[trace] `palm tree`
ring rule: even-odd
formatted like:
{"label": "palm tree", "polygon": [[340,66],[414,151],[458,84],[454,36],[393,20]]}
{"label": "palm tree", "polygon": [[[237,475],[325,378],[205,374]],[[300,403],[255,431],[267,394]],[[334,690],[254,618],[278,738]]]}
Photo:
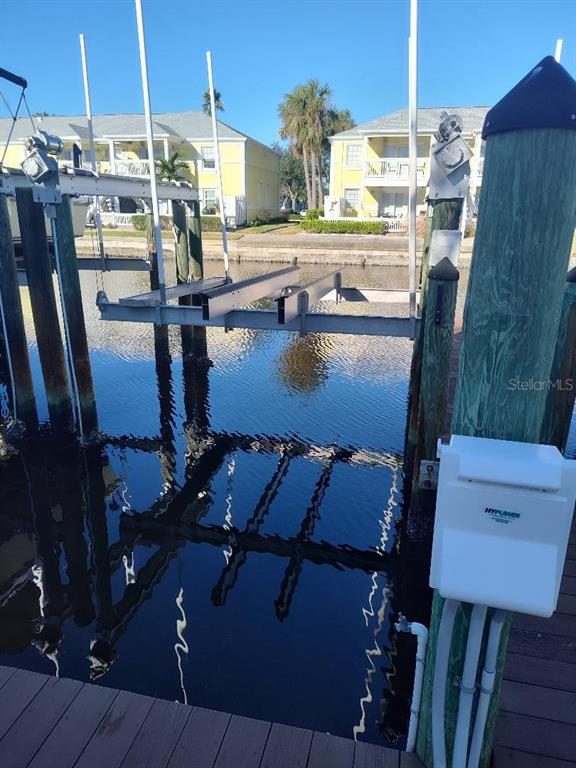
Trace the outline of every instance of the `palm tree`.
{"label": "palm tree", "polygon": [[[211,116],[211,106],[210,91],[206,90],[203,95],[202,111],[207,115]],[[225,111],[222,100],[222,95],[218,90],[214,89],[214,99],[215,107],[216,111]]]}
{"label": "palm tree", "polygon": [[158,177],[162,180],[169,181],[179,181],[184,179],[188,170],[188,166],[187,163],[179,159],[180,155],[178,152],[174,152],[168,159],[157,159],[155,162]]}
{"label": "palm tree", "polygon": [[312,191],[308,158],[308,126],[306,118],[306,95],[304,86],[298,86],[291,92],[286,94],[278,109],[282,124],[279,133],[280,137],[288,140],[290,149],[295,156],[303,159],[307,202],[308,208],[312,207]]}

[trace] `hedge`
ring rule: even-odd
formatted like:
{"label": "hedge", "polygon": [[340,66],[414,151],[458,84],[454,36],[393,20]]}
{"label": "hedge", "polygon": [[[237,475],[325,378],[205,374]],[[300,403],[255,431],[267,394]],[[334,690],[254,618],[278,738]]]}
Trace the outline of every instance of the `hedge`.
{"label": "hedge", "polygon": [[343,234],[360,234],[381,235],[386,234],[389,225],[383,221],[358,221],[328,220],[310,219],[304,218],[300,224],[301,229],[312,233]]}
{"label": "hedge", "polygon": [[[146,222],[147,214],[140,214],[132,216],[132,224],[135,230],[144,231],[146,228]],[[168,231],[172,229],[172,221],[170,216],[160,216],[161,230]]]}
{"label": "hedge", "polygon": [[324,210],[321,208],[317,208],[313,209],[309,209],[307,210],[304,218],[313,219],[319,219],[319,217],[324,215]]}

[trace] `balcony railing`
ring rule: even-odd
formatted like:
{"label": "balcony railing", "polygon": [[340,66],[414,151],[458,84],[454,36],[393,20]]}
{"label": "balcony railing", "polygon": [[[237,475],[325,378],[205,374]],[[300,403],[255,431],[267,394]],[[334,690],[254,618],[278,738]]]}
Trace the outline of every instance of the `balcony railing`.
{"label": "balcony railing", "polygon": [[[409,158],[378,158],[366,161],[365,170],[365,177],[373,179],[409,181],[410,163]],[[417,176],[423,178],[427,172],[427,159],[423,158],[417,158]]]}

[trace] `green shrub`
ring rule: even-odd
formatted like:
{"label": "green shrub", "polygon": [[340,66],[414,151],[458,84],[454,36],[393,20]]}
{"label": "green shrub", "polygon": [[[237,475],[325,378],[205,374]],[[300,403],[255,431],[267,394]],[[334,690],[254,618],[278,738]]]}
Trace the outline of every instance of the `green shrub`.
{"label": "green shrub", "polygon": [[358,214],[357,210],[353,208],[344,208],[343,212],[342,210],[342,215],[345,217],[357,218]]}
{"label": "green shrub", "polygon": [[[132,217],[132,224],[133,228],[139,231],[145,231],[146,225],[147,214],[137,214]],[[161,216],[160,219],[161,226],[161,230],[168,231],[172,230],[172,220],[170,216]]]}
{"label": "green shrub", "polygon": [[219,216],[201,216],[201,231],[213,232],[217,232],[221,231],[221,222]]}
{"label": "green shrub", "polygon": [[281,224],[286,222],[286,217],[282,216],[272,217],[267,214],[264,214],[255,216],[249,223],[248,226],[253,227],[257,227],[270,224]]}
{"label": "green shrub", "polygon": [[324,210],[321,208],[314,208],[316,209],[311,209],[307,210],[305,218],[312,219],[319,219],[319,217],[324,215]]}
{"label": "green shrub", "polygon": [[383,221],[358,221],[328,220],[310,219],[304,218],[301,222],[300,226],[303,230],[314,233],[341,234],[373,234],[382,235],[386,233],[389,225]]}

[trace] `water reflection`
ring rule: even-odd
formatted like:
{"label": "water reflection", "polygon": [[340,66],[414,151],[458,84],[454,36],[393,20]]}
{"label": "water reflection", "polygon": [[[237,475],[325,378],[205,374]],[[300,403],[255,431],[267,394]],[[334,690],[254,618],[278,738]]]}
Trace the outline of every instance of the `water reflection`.
{"label": "water reflection", "polygon": [[[96,445],[63,444],[46,432],[0,466],[0,661],[186,702],[373,740],[385,732],[392,741],[405,730],[407,682],[399,681],[393,618],[397,609],[398,566],[396,532],[399,515],[399,455],[405,393],[405,341],[397,343],[388,357],[375,355],[373,341],[361,351],[365,340],[275,337],[252,332],[214,335],[147,329],[146,343],[138,326],[119,342],[117,355],[94,356],[95,382],[101,389],[99,408],[105,430]],[[111,323],[103,329],[88,325],[92,337],[112,343]],[[268,369],[264,396],[260,380]]]}

